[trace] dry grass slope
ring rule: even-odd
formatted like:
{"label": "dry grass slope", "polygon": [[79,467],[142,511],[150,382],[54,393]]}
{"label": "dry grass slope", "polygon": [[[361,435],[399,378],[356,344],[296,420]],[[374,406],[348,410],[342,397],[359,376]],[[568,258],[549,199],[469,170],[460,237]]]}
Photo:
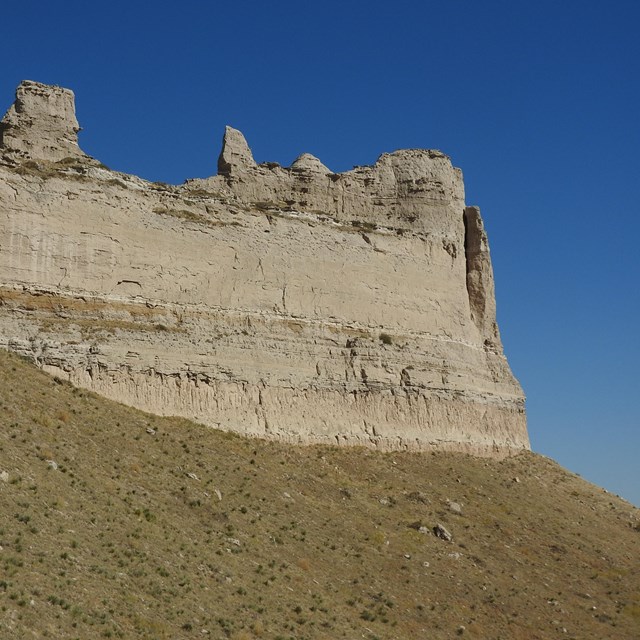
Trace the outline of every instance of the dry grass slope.
{"label": "dry grass slope", "polygon": [[[283,638],[455,638],[640,638],[640,537],[638,509],[531,453],[500,462],[449,454],[379,454],[367,450],[286,446],[236,437],[176,419],[161,419],[121,406],[48,377],[15,356],[0,354],[0,638]],[[440,539],[431,532],[438,522],[453,534],[453,542]]]}

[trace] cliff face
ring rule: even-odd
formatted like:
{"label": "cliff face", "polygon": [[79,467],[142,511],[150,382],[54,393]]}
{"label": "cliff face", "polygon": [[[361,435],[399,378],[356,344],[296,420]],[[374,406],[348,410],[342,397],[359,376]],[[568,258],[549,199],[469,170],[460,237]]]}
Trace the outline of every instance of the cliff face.
{"label": "cliff face", "polygon": [[215,427],[284,441],[362,444],[388,449],[445,449],[500,456],[528,447],[523,393],[505,361],[496,324],[494,286],[487,241],[478,209],[465,206],[461,172],[439,151],[407,150],[382,155],[376,164],[335,175],[314,157],[304,153],[289,169],[271,163],[256,165],[242,133],[227,127],[216,176],[173,187],[110,171],[80,151],[71,91],[25,81],[0,126],[0,345],[35,359],[45,370],[109,397],[155,413],[183,415]]}

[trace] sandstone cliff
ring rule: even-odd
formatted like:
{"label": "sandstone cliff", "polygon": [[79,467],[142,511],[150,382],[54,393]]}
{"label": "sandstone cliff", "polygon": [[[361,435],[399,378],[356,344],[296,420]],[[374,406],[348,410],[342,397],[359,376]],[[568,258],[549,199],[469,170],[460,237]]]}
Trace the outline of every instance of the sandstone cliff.
{"label": "sandstone cliff", "polygon": [[382,155],[375,165],[335,174],[310,154],[303,154],[288,169],[274,163],[256,164],[242,133],[227,127],[216,176],[175,186],[149,182],[106,169],[79,149],[73,95],[69,90],[24,81],[0,128],[0,345],[34,359],[44,369],[104,395],[158,414],[180,414],[211,426],[284,441],[362,444],[388,449],[453,449],[485,455],[504,455],[528,447],[523,394],[504,357],[496,322],[493,277],[486,236],[478,208],[465,206],[462,175],[442,152],[428,150],[405,150]]}

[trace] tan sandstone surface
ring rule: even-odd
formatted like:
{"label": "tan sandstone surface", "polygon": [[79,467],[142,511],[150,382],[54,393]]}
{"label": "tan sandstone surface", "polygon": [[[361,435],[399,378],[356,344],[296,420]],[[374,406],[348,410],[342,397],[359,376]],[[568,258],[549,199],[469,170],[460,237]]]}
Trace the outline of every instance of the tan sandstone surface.
{"label": "tan sandstone surface", "polygon": [[504,357],[496,321],[493,276],[486,236],[478,208],[465,206],[462,174],[441,151],[405,150],[382,155],[374,165],[336,174],[306,153],[286,169],[274,163],[256,164],[242,134],[227,126],[216,176],[171,187],[109,170],[79,150],[73,92],[25,80],[0,125],[0,346],[29,357],[49,372],[114,399],[162,415],[182,415],[214,427],[288,442],[360,444],[387,449],[444,449],[499,456],[529,448],[523,394]]}

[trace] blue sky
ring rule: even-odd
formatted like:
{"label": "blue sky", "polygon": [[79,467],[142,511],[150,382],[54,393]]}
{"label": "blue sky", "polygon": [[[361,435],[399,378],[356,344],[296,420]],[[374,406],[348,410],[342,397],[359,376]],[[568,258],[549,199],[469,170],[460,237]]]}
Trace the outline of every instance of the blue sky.
{"label": "blue sky", "polygon": [[258,160],[288,164],[302,151],[312,152],[335,172],[374,162],[380,153],[401,148],[439,148],[464,171],[468,203],[480,205],[488,231],[496,275],[499,321],[507,355],[528,396],[529,427],[533,448],[596,483],[640,505],[640,350],[639,223],[640,185],[640,3],[630,0],[446,1],[290,2],[170,2],[48,3],[25,0],[3,6],[0,45],[0,111],[11,105],[16,84],[26,78],[74,89],[83,149],[113,168],[169,183],[214,173],[225,123],[243,130]]}

